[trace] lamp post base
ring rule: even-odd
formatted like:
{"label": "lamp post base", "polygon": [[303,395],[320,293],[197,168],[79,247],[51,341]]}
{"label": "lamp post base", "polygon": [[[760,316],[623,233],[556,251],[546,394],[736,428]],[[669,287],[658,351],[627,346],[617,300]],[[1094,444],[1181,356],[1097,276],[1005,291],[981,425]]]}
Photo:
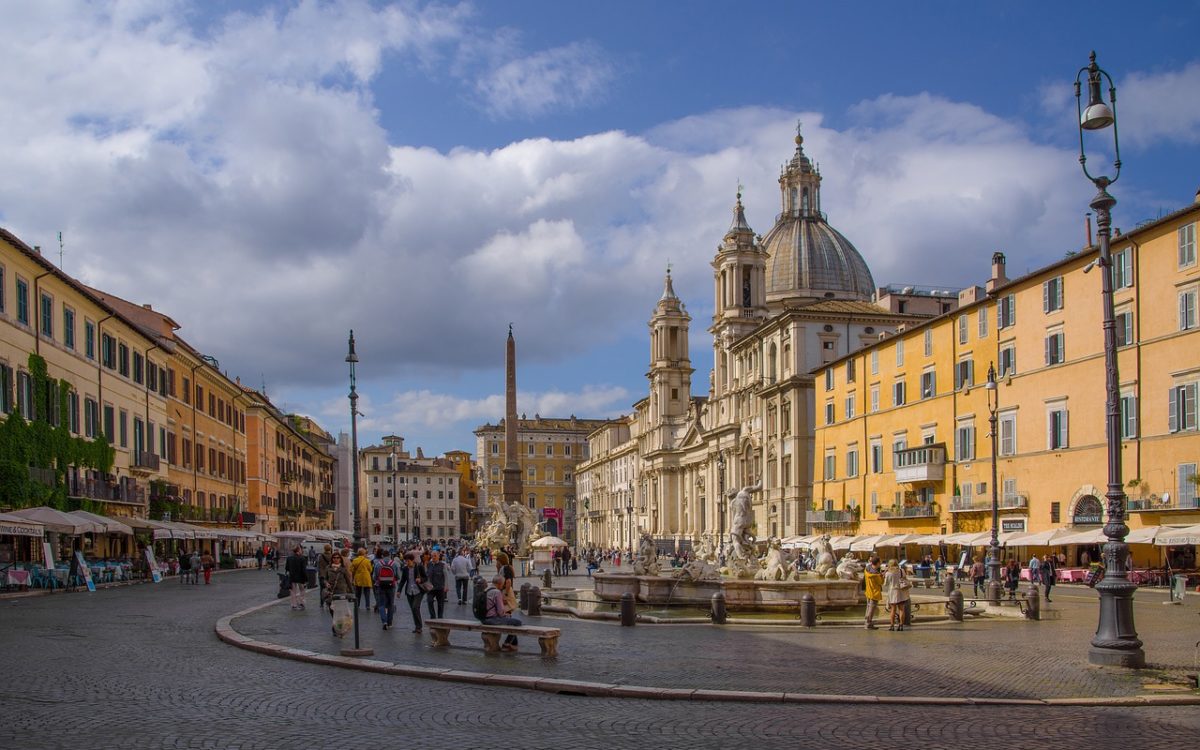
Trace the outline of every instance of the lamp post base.
{"label": "lamp post base", "polygon": [[361,657],[370,656],[374,654],[373,648],[346,648],[340,650],[340,655],[347,657]]}
{"label": "lamp post base", "polygon": [[988,582],[987,589],[987,594],[989,603],[994,604],[999,604],[1002,598],[1003,588],[1001,582],[997,580]]}
{"label": "lamp post base", "polygon": [[[1113,564],[1113,568],[1123,568],[1118,570],[1109,569],[1105,577],[1096,587],[1099,594],[1100,609],[1098,626],[1088,653],[1088,662],[1096,665],[1140,669],[1145,666],[1145,654],[1134,625],[1133,596],[1136,586],[1129,581],[1122,565]],[[1126,549],[1124,543],[1118,543],[1109,551],[1110,545],[1105,545],[1106,556],[1111,564],[1120,559],[1117,555],[1124,554]]]}
{"label": "lamp post base", "polygon": [[1109,666],[1133,669],[1141,669],[1145,667],[1145,655],[1143,649],[1139,647],[1131,650],[1121,650],[1092,646],[1088,652],[1088,663],[1099,666]]}

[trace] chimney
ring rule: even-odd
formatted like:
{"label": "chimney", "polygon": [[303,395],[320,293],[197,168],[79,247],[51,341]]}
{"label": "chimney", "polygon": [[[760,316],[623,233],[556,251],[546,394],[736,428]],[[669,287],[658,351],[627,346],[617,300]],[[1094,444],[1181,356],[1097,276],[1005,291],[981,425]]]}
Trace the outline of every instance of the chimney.
{"label": "chimney", "polygon": [[1091,248],[1093,244],[1093,240],[1091,218],[1091,213],[1087,212],[1085,219],[1085,235],[1086,241],[1085,248]]}
{"label": "chimney", "polygon": [[989,293],[993,292],[996,288],[1008,281],[1005,269],[1006,263],[1006,259],[1004,254],[1000,252],[995,252],[992,257],[991,277],[986,284],[986,291]]}

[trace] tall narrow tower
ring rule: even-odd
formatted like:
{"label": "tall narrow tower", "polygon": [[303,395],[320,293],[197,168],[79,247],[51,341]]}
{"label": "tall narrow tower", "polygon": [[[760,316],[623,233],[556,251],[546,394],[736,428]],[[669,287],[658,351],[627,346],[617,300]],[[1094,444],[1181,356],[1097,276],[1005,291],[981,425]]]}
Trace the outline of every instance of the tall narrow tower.
{"label": "tall narrow tower", "polygon": [[514,503],[521,504],[523,492],[521,471],[518,459],[517,403],[516,390],[515,341],[510,323],[506,351],[506,404],[505,427],[505,463],[503,471],[502,486],[503,501],[505,506]]}
{"label": "tall narrow tower", "polygon": [[713,323],[709,330],[713,334],[714,356],[713,389],[712,396],[719,397],[729,390],[731,377],[728,349],[730,345],[758,327],[767,318],[766,295],[766,270],[767,256],[747,222],[739,189],[732,224],[724,237],[711,264],[714,270],[715,291]]}
{"label": "tall narrow tower", "polygon": [[671,277],[668,269],[662,295],[649,322],[651,345],[650,367],[647,376],[651,385],[650,422],[656,426],[664,422],[686,415],[690,402],[692,369],[689,355],[688,334],[691,317],[674,291]]}

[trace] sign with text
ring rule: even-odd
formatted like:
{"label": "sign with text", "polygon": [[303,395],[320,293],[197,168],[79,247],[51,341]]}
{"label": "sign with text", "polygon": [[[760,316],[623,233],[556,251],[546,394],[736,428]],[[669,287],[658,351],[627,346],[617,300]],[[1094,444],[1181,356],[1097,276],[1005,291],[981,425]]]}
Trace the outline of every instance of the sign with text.
{"label": "sign with text", "polygon": [[51,544],[47,541],[43,541],[42,544],[46,568],[52,570],[55,566],[55,561]]}
{"label": "sign with text", "polygon": [[91,571],[84,558],[82,551],[76,551],[75,556],[78,566],[78,573],[83,579],[89,592],[96,592],[96,586],[91,574]]}
{"label": "sign with text", "polygon": [[152,581],[155,583],[160,583],[163,577],[161,572],[158,567],[152,548],[148,546],[144,548],[144,554],[150,570]]}

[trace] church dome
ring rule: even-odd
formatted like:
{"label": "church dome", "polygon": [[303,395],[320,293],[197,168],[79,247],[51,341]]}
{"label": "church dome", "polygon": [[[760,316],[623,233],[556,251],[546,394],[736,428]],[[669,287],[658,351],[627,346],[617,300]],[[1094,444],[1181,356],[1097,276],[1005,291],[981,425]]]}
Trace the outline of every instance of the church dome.
{"label": "church dome", "polygon": [[781,169],[782,212],[762,242],[763,249],[767,252],[766,293],[768,304],[829,298],[871,300],[875,291],[874,280],[866,263],[852,243],[829,224],[825,215],[820,209],[820,172],[802,151],[803,138],[797,133],[795,157]]}

